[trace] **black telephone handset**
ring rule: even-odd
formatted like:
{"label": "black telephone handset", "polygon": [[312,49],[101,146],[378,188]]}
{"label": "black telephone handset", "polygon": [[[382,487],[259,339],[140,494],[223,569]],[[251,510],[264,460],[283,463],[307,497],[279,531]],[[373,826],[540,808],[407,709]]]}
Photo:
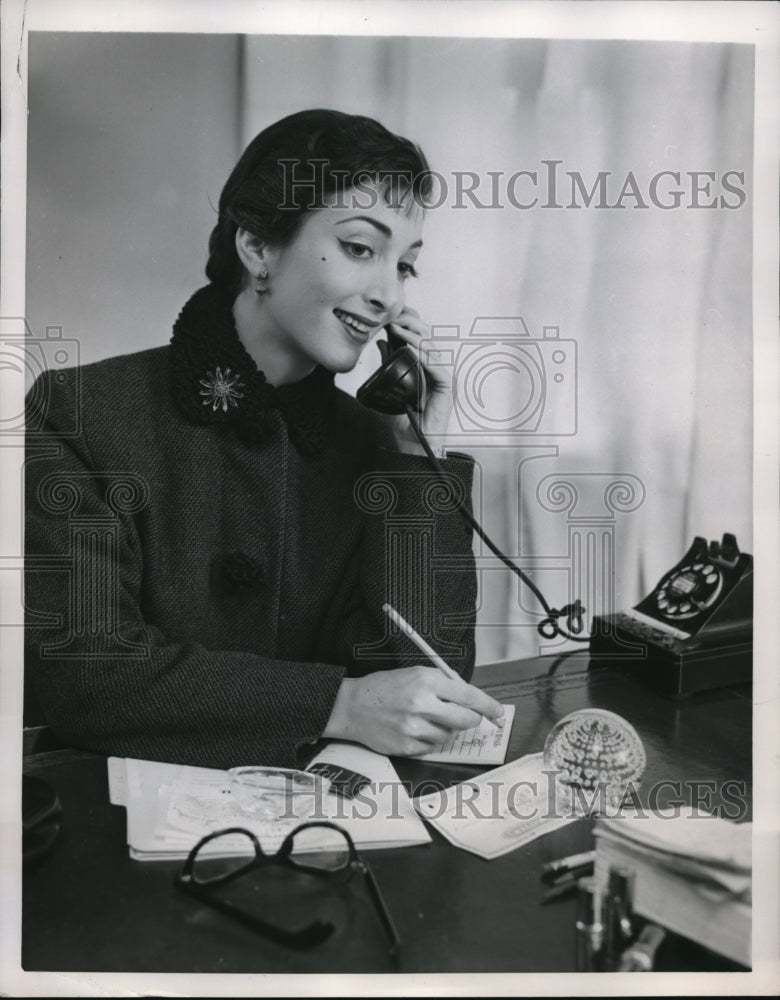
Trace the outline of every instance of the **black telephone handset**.
{"label": "black telephone handset", "polygon": [[633,608],[618,614],[594,618],[591,651],[594,658],[638,662],[646,667],[647,676],[668,692],[676,695],[750,681],[752,674],[752,582],[753,558],[740,550],[734,535],[725,533],[720,543],[697,537],[681,560],[662,577],[654,589]]}
{"label": "black telephone handset", "polygon": [[423,412],[427,386],[424,370],[410,347],[392,335],[388,328],[388,342],[377,341],[382,357],[382,366],[357,390],[356,397],[358,401],[369,408],[385,414],[398,415],[405,413],[407,405],[417,412]]}

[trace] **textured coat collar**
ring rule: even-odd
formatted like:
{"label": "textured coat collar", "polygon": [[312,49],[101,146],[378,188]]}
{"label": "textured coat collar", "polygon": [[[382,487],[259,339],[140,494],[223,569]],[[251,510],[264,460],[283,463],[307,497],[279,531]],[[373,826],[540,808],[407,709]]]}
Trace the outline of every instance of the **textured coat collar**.
{"label": "textured coat collar", "polygon": [[187,419],[197,424],[218,426],[236,433],[246,444],[256,445],[273,433],[272,409],[278,409],[284,418],[293,444],[302,454],[314,454],[322,450],[327,440],[329,420],[335,400],[334,375],[320,366],[298,383],[275,387],[268,382],[240,341],[234,322],[230,300],[213,285],[208,285],[196,292],[186,303],[174,325],[171,343],[171,387],[175,403]]}

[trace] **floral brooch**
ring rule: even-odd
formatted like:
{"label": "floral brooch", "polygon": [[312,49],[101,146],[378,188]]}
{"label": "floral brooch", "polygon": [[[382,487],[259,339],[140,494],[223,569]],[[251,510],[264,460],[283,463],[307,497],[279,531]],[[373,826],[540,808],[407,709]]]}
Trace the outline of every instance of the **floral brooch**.
{"label": "floral brooch", "polygon": [[213,412],[220,407],[225,414],[230,406],[238,407],[238,399],[243,398],[244,394],[239,390],[245,388],[239,376],[233,374],[230,368],[226,368],[223,374],[221,367],[217,367],[214,373],[208,373],[206,379],[199,380],[201,385],[200,396],[205,397],[202,402],[203,406],[211,405]]}

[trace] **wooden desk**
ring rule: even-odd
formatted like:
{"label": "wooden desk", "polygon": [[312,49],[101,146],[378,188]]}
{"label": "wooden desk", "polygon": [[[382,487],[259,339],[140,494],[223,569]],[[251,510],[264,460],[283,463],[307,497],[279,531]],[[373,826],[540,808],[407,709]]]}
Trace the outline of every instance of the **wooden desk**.
{"label": "wooden desk", "polygon": [[[105,758],[75,751],[51,751],[25,757],[25,772],[43,777],[58,790],[65,814],[62,834],[55,851],[24,877],[22,966],[28,970],[155,972],[393,972],[383,937],[367,898],[358,885],[334,901],[340,926],[333,937],[313,951],[292,954],[175,892],[171,882],[179,863],[130,861],[125,843],[125,810],[108,803]],[[366,852],[403,939],[400,972],[543,972],[575,970],[574,902],[570,899],[541,907],[541,863],[589,845],[587,824],[577,822],[498,859],[487,861],[455,848],[434,832],[431,846]],[[644,741],[648,759],[642,797],[657,783],[679,781],[686,801],[713,788],[711,807],[718,806],[724,781],[742,782],[748,810],[751,792],[751,694],[749,686],[708,693],[678,703],[658,696],[615,667],[589,670],[587,656],[541,658],[480,668],[476,680],[496,698],[517,706],[508,759],[540,750],[552,724],[572,710],[593,706],[615,711],[633,723]],[[425,779],[453,783],[474,775],[478,768],[395,759],[394,764],[413,792]],[[696,951],[670,960],[677,969],[719,968]],[[659,803],[669,802],[677,790],[668,784]]]}

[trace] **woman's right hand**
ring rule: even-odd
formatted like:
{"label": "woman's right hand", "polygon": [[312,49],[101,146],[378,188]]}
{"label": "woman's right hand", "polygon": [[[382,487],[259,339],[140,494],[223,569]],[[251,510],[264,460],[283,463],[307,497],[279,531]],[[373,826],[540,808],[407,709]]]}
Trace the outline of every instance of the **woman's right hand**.
{"label": "woman's right hand", "polygon": [[477,726],[483,716],[499,725],[503,724],[503,707],[491,697],[460,678],[449,678],[436,669],[426,665],[381,671],[357,678],[347,678],[343,680],[323,736],[359,742],[380,753],[409,756],[427,753],[449,740],[454,733]]}

